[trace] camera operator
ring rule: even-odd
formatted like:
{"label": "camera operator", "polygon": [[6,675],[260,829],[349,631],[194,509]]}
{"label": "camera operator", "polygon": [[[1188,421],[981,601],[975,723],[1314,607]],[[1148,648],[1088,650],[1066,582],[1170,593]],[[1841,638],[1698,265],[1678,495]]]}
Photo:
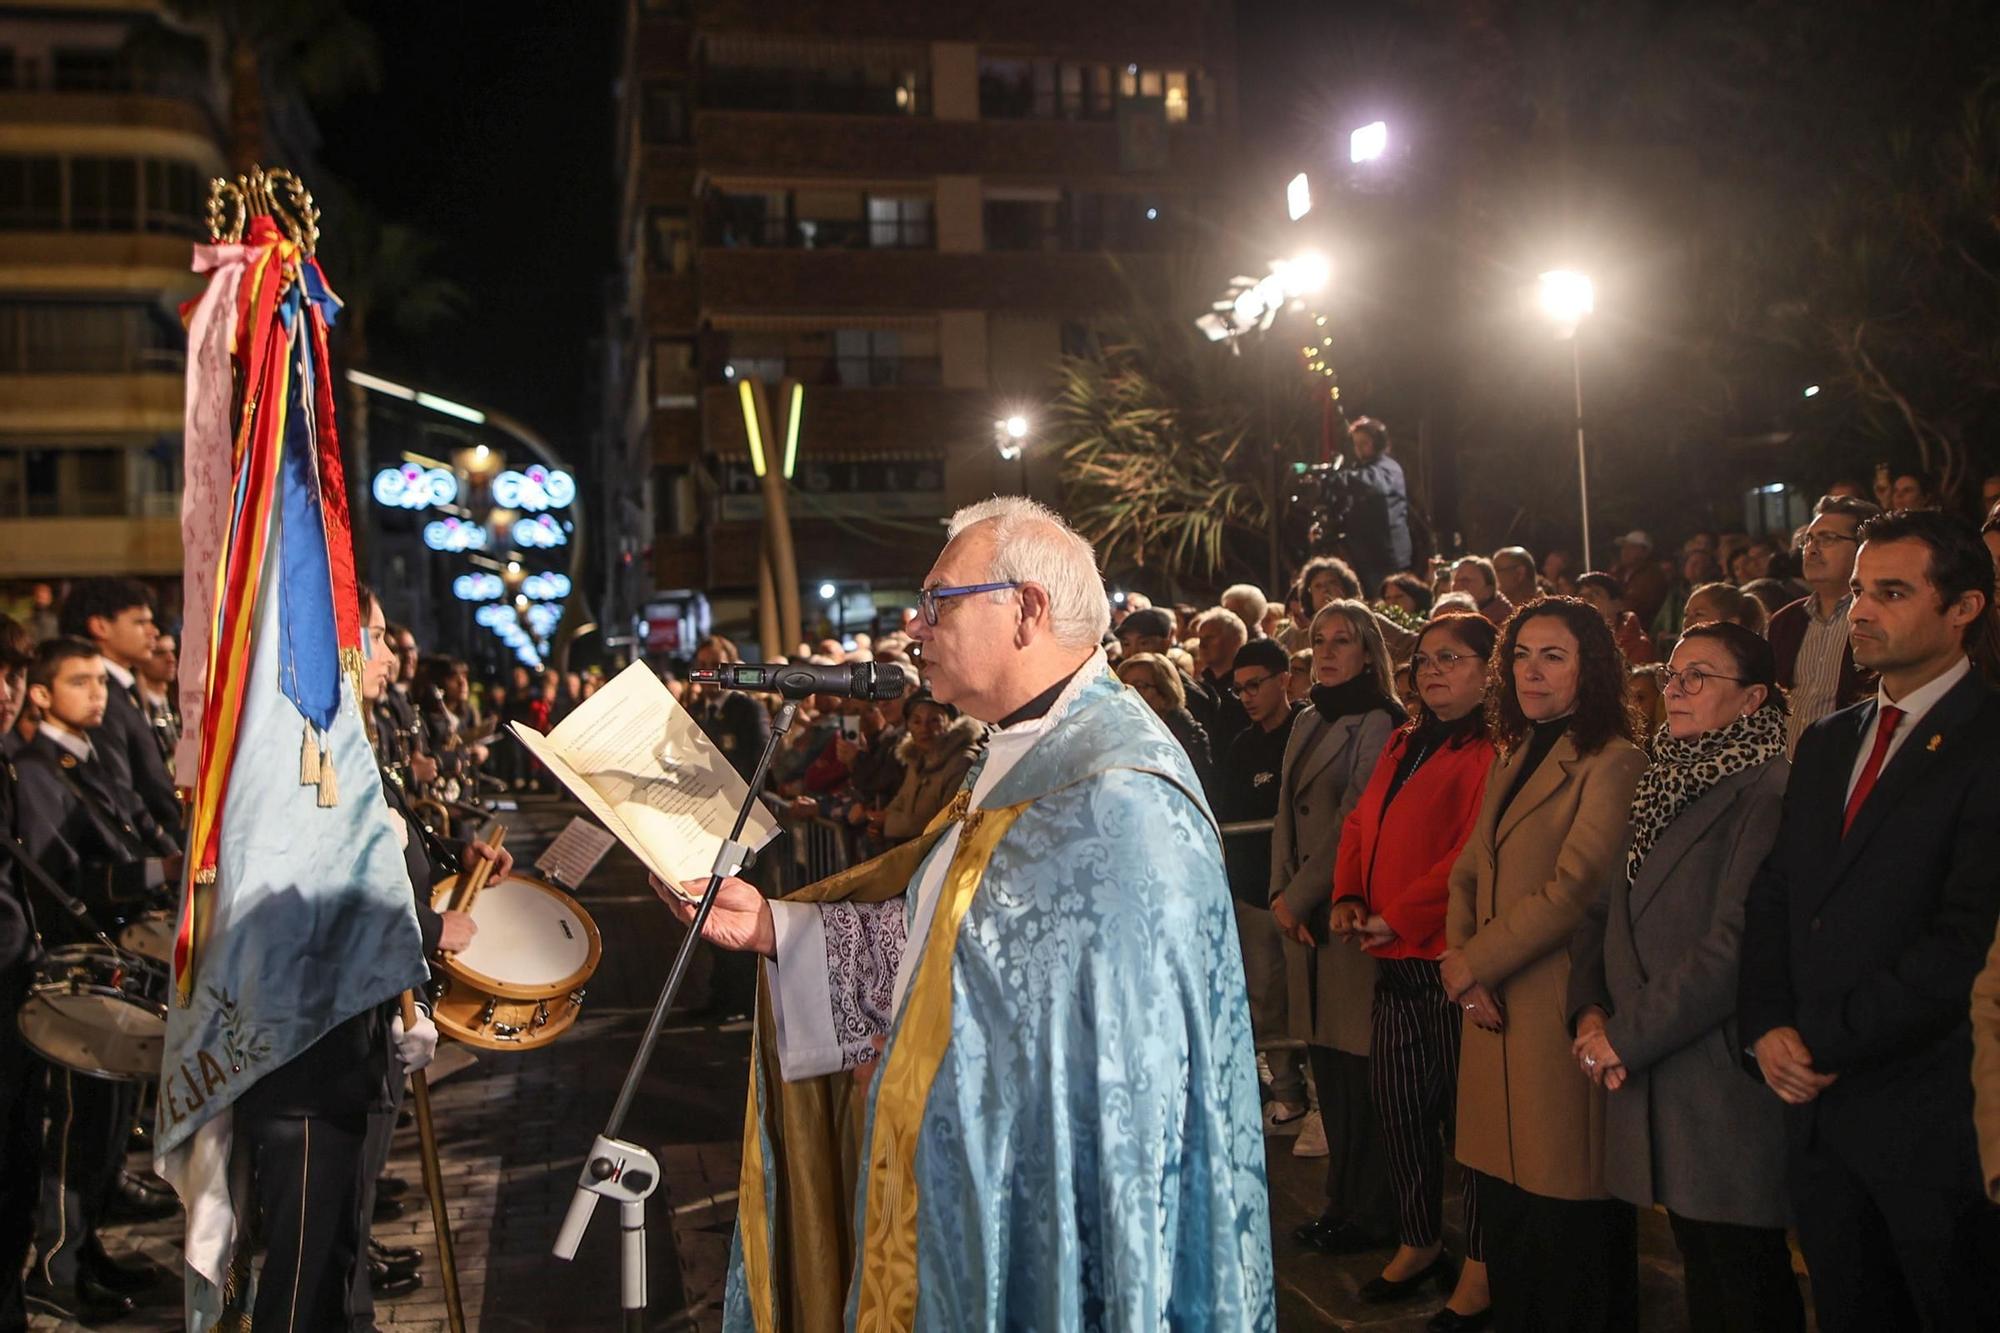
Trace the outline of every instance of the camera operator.
{"label": "camera operator", "polygon": [[1377,588],[1389,575],[1409,568],[1414,550],[1409,527],[1406,483],[1401,465],[1390,456],[1391,442],[1386,425],[1363,415],[1348,426],[1354,453],[1346,538],[1347,551],[1365,588]]}

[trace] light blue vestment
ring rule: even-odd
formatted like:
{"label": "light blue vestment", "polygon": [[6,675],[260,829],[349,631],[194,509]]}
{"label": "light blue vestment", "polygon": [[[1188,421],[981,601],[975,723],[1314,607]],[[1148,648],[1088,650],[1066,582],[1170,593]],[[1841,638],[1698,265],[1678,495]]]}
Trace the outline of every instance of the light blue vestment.
{"label": "light blue vestment", "polygon": [[[929,1330],[1272,1329],[1275,1325],[1264,1143],[1244,975],[1217,831],[1183,750],[1138,698],[1105,672],[1080,688],[1069,707],[979,805],[990,810],[1033,801],[1001,839],[955,940],[949,1040],[925,1105],[917,1151],[917,1328]],[[737,1238],[726,1304],[726,1328],[754,1329]],[[866,1150],[854,1208],[859,1236],[868,1187]],[[871,1086],[864,1140],[873,1131],[876,1088]],[[889,1033],[891,1060],[907,999]]]}

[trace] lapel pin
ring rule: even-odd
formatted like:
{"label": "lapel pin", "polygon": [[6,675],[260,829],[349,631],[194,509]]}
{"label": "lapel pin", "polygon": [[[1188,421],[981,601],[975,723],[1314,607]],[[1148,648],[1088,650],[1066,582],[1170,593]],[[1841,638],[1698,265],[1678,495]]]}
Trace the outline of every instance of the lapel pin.
{"label": "lapel pin", "polygon": [[1929,740],[1927,746],[1928,752],[1935,753],[1940,749],[1942,740],[1942,733],[1934,734]]}

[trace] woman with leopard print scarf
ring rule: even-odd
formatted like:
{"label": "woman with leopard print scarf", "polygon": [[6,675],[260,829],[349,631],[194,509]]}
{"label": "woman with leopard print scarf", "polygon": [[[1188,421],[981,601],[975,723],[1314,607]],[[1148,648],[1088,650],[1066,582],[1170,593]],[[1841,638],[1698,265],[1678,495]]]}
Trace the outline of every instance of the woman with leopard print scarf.
{"label": "woman with leopard print scarf", "polygon": [[1664,1205],[1683,1256],[1690,1328],[1804,1330],[1804,1311],[1787,1248],[1782,1102],[1743,1074],[1734,1018],[1744,905],[1751,882],[1775,840],[1786,781],[1784,703],[1769,642],[1739,624],[1713,623],[1689,629],[1675,649],[1665,677],[1666,721],[1654,738],[1651,763],[1636,786],[1626,856],[1572,942],[1568,1008],[1576,1033],[1574,1052],[1583,1075],[1605,1088],[1605,1185],[1615,1195],[1640,1207]]}

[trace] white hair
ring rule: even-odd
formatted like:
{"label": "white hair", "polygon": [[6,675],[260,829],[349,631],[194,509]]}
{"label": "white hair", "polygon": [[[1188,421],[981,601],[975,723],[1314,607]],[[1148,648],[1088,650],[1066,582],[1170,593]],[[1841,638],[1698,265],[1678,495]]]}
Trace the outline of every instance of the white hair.
{"label": "white hair", "polygon": [[1268,606],[1268,600],[1261,588],[1251,584],[1240,583],[1226,588],[1218,599],[1219,604],[1236,613],[1246,625],[1255,625],[1262,621]]}
{"label": "white hair", "polygon": [[986,580],[1036,584],[1047,592],[1052,636],[1065,647],[1083,648],[1096,645],[1110,629],[1109,603],[1091,546],[1054,511],[1024,496],[996,497],[959,509],[948,522],[947,541],[954,540],[977,524],[993,524],[994,550]]}
{"label": "white hair", "polygon": [[1219,624],[1225,627],[1240,646],[1248,641],[1248,630],[1242,617],[1232,610],[1225,607],[1214,607],[1196,616],[1189,628],[1197,635],[1201,630],[1211,624]]}

